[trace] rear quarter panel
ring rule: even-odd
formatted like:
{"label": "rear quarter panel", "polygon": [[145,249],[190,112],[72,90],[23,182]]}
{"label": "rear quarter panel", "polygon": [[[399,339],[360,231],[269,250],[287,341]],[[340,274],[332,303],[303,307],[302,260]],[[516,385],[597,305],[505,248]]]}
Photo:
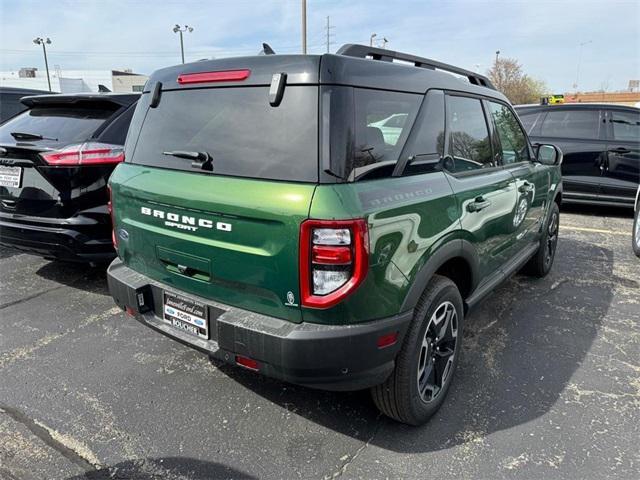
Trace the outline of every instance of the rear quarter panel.
{"label": "rear quarter panel", "polygon": [[369,230],[370,262],[368,274],[362,285],[344,301],[332,308],[324,310],[303,308],[303,321],[322,323],[348,324],[388,317],[400,312],[404,301],[421,268],[435,251],[443,244],[460,236],[458,208],[450,186],[442,172],[433,172],[428,174],[356,183],[317,186],[310,212],[310,217],[320,219],[366,218]]}

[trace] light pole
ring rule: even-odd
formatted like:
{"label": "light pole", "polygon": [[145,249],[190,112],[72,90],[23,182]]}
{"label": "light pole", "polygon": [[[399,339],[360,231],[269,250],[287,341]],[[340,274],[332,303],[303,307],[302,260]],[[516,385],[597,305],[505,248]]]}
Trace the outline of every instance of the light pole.
{"label": "light pole", "polygon": [[179,33],[180,38],[180,42],[181,54],[182,64],[186,63],[185,62],[184,54],[183,33],[186,32],[191,32],[193,31],[193,27],[188,27],[190,26],[186,25],[183,27],[179,26],[181,25],[176,24],[173,29],[174,34],[175,33]]}
{"label": "light pole", "polygon": [[386,49],[386,46],[388,42],[388,39],[385,37],[383,37],[383,41],[382,46],[383,49]]}
{"label": "light pole", "polygon": [[305,54],[307,53],[307,25],[306,0],[302,0],[301,11],[301,20],[302,26],[301,24],[302,44],[302,53]]}
{"label": "light pole", "polygon": [[497,65],[499,57],[500,51],[501,50],[498,50],[495,52],[496,54],[495,62],[496,64]]}
{"label": "light pole", "polygon": [[377,38],[377,34],[376,33],[372,33],[370,36],[370,47],[373,47],[373,41],[376,36]]}
{"label": "light pole", "polygon": [[41,37],[38,37],[33,40],[34,44],[41,45],[42,45],[44,56],[45,65],[47,77],[48,84],[48,88],[51,93],[51,87],[50,78],[48,64],[46,49],[46,44],[50,44],[52,43],[49,37],[45,39]]}
{"label": "light pole", "polygon": [[576,80],[573,86],[574,90],[577,92],[578,85],[579,81],[580,70],[581,62],[583,47],[588,44],[592,43],[592,39],[588,41],[582,42],[579,45],[579,54],[578,58],[577,67]]}

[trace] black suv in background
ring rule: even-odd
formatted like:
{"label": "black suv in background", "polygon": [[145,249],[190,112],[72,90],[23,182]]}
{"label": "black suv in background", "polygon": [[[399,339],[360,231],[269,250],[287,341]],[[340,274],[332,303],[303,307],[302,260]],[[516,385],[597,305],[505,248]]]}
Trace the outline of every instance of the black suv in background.
{"label": "black suv in background", "polygon": [[123,146],[139,94],[94,94],[48,95],[25,97],[21,102],[29,109],[0,125],[0,244],[38,254],[48,258],[77,261],[96,262],[108,261],[115,256],[111,235],[111,225],[108,203],[107,181],[115,166],[124,159]]}
{"label": "black suv in background", "polygon": [[43,94],[49,94],[49,92],[38,90],[9,87],[0,87],[0,123],[26,110],[28,107],[20,101],[22,97]]}
{"label": "black suv in background", "polygon": [[562,166],[563,184],[563,202],[590,203],[617,206],[626,206],[633,207],[636,191],[640,182],[640,108],[603,104],[566,104],[562,105],[540,105],[515,107],[533,143],[552,143],[560,148],[564,155]]}

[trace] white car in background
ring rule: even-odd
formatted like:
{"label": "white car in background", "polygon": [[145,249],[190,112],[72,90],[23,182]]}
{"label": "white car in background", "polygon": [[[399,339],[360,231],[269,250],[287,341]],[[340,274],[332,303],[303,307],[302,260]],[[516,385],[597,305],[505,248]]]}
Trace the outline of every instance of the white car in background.
{"label": "white car in background", "polygon": [[386,144],[395,145],[397,142],[401,133],[407,118],[407,113],[397,113],[386,118],[369,124],[368,127],[375,127],[381,130]]}

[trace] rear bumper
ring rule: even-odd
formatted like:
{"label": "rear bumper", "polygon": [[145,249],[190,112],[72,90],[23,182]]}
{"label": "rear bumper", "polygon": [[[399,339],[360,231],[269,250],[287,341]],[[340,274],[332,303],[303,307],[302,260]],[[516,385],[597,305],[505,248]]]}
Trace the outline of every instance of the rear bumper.
{"label": "rear bumper", "polygon": [[103,262],[112,260],[116,255],[112,245],[110,219],[105,207],[104,216],[93,211],[91,216],[79,215],[68,219],[33,217],[0,213],[0,244],[23,251],[45,257],[68,261],[89,262]]}
{"label": "rear bumper", "polygon": [[[210,340],[201,339],[173,328],[154,312],[162,312],[163,285],[125,266],[118,258],[108,267],[108,280],[109,290],[115,301],[121,308],[132,307],[137,320],[163,334],[230,364],[236,364],[236,354],[259,361],[259,373],[288,382],[328,390],[359,390],[382,383],[393,370],[396,356],[412,317],[411,310],[396,316],[362,324],[337,326],[306,323],[298,324],[221,304],[192,295],[186,295],[208,305]],[[381,349],[377,347],[378,337],[398,331],[398,339],[395,344]],[[139,298],[144,298],[143,306],[139,306]]]}

